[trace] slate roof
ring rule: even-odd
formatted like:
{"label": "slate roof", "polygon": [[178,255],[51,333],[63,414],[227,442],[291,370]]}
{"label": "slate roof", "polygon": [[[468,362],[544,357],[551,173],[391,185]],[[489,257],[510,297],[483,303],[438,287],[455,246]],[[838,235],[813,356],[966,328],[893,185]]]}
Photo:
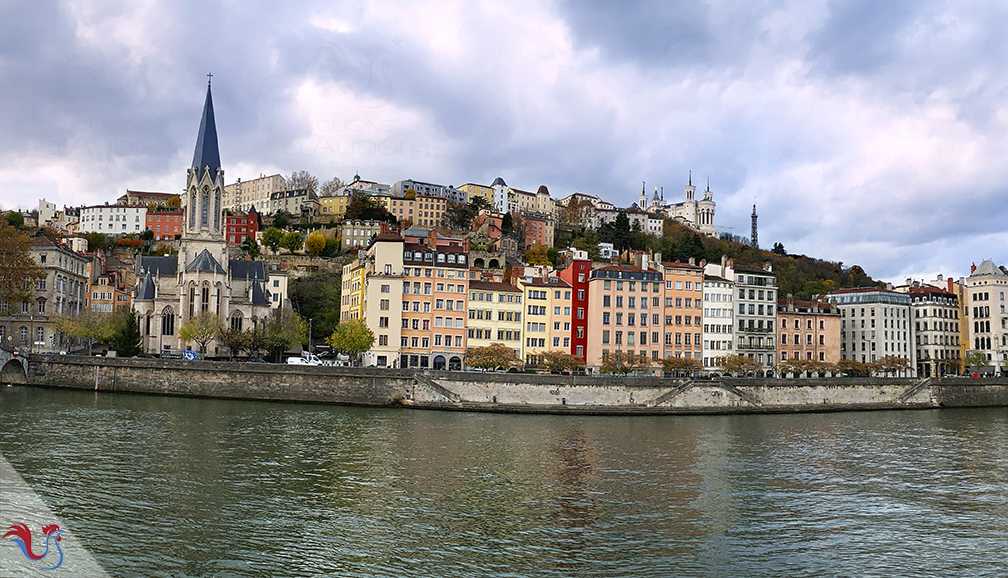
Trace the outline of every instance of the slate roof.
{"label": "slate roof", "polygon": [[139,301],[152,301],[155,297],[155,283],[152,274],[148,271],[145,276],[136,296],[135,299]]}
{"label": "slate roof", "polygon": [[177,256],[140,256],[140,262],[141,272],[149,272],[154,275],[167,276],[175,276],[177,273]]}
{"label": "slate roof", "polygon": [[192,166],[202,175],[204,170],[209,169],[212,178],[216,176],[217,171],[221,166],[210,85],[208,84],[205,103],[196,144]]}
{"label": "slate roof", "polygon": [[257,305],[268,305],[269,302],[262,288],[262,287],[259,281],[252,283],[252,296],[251,300],[252,304]]}
{"label": "slate roof", "polygon": [[265,262],[261,261],[230,260],[228,265],[231,278],[236,279],[251,279],[256,278],[264,281],[268,279]]}
{"label": "slate roof", "polygon": [[494,186],[499,185],[503,187],[508,187],[502,178],[502,177],[498,176],[493,182],[491,186]]}
{"label": "slate roof", "polygon": [[990,275],[1003,276],[1006,274],[991,260],[984,260],[971,275],[972,276]]}
{"label": "slate roof", "polygon": [[227,274],[218,262],[210,253],[206,248],[194,258],[192,262],[187,265],[186,272],[206,272]]}

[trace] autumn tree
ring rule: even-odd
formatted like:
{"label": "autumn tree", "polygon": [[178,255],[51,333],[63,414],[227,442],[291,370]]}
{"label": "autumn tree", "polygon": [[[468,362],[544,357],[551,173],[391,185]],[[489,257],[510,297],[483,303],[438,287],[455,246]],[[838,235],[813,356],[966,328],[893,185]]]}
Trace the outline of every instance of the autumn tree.
{"label": "autumn tree", "polygon": [[848,376],[869,376],[871,370],[868,364],[853,359],[839,360],[834,364],[836,372]]}
{"label": "autumn tree", "polygon": [[909,360],[905,358],[893,355],[887,355],[877,360],[871,364],[875,372],[887,375],[910,371],[912,367]]}
{"label": "autumn tree", "polygon": [[305,242],[305,248],[310,254],[318,256],[325,250],[326,244],[326,240],[322,233],[316,231],[308,236]]}
{"label": "autumn tree", "polygon": [[305,189],[309,190],[312,195],[318,193],[319,183],[317,178],[306,171],[301,170],[293,172],[286,182],[286,187],[288,191]]}
{"label": "autumn tree", "polygon": [[628,375],[634,373],[645,371],[650,367],[651,361],[646,356],[635,354],[631,352],[616,351],[610,353],[604,357],[603,362],[600,367],[600,372],[604,374]]}
{"label": "autumn tree", "polygon": [[5,302],[12,312],[16,304],[32,300],[32,289],[45,274],[30,255],[32,240],[4,219],[0,221],[0,301]]}
{"label": "autumn tree", "polygon": [[398,223],[398,219],[383,206],[377,203],[360,191],[355,191],[352,195],[345,211],[344,220],[358,220],[365,221],[369,220],[382,221],[394,224]]}
{"label": "autumn tree", "polygon": [[757,367],[755,360],[746,356],[740,355],[728,355],[722,359],[722,366],[726,372],[733,375],[740,376],[755,374]]}
{"label": "autumn tree", "polygon": [[693,358],[677,357],[671,356],[661,360],[662,366],[663,374],[667,376],[675,376],[677,377],[690,376],[702,370],[702,365],[699,360]]}
{"label": "autumn tree", "polygon": [[370,350],[375,340],[374,334],[361,319],[351,319],[340,322],[333,333],[325,340],[333,349],[349,355],[353,360],[357,360],[362,353]]}
{"label": "autumn tree", "polygon": [[187,342],[191,341],[198,344],[201,356],[205,356],[207,345],[216,338],[223,329],[223,324],[218,316],[214,313],[208,310],[204,310],[195,316],[188,318],[179,330],[179,336],[182,341]]}
{"label": "autumn tree", "polygon": [[559,350],[551,350],[539,355],[540,365],[551,372],[574,371],[584,366],[584,364],[579,357],[573,355],[567,352]]}
{"label": "autumn tree", "polygon": [[181,200],[179,195],[174,195],[167,200],[166,205],[168,209],[176,210],[181,208]]}
{"label": "autumn tree", "polygon": [[468,366],[487,370],[508,369],[520,366],[520,361],[512,348],[500,343],[494,343],[488,346],[478,347],[468,351],[466,357],[466,363]]}
{"label": "autumn tree", "polygon": [[569,200],[565,206],[558,206],[558,214],[560,222],[567,227],[573,230],[580,230],[586,228],[589,224],[595,212],[595,207],[588,199],[575,196]]}
{"label": "autumn tree", "polygon": [[544,265],[551,264],[548,255],[548,248],[545,244],[537,243],[525,253],[524,258],[527,263],[531,265]]}

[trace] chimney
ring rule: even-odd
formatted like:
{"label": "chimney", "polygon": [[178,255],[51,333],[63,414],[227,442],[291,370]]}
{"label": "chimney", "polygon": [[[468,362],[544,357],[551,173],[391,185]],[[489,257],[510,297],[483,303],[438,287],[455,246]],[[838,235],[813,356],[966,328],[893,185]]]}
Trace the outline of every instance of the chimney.
{"label": "chimney", "polygon": [[690,257],[688,260],[688,264],[692,266],[695,266],[695,259],[694,257]]}
{"label": "chimney", "polygon": [[948,280],[947,278],[947,289],[950,293],[954,293],[954,282],[953,278],[949,278]]}
{"label": "chimney", "polygon": [[662,253],[658,252],[654,254],[654,260],[656,264],[660,264],[662,261]]}
{"label": "chimney", "polygon": [[943,282],[943,276],[942,274],[938,274],[937,277],[937,282],[939,283]]}
{"label": "chimney", "polygon": [[379,234],[387,234],[389,231],[389,226],[387,222],[385,221],[381,221],[380,223]]}
{"label": "chimney", "polygon": [[648,256],[646,253],[642,253],[641,256],[641,269],[643,270],[647,270],[648,268]]}
{"label": "chimney", "polygon": [[973,262],[971,265],[970,272],[971,270],[971,275],[975,272],[976,268],[975,262],[974,264]]}
{"label": "chimney", "polygon": [[722,255],[720,267],[721,271],[719,276],[726,279],[726,268],[728,265],[728,260],[727,255]]}

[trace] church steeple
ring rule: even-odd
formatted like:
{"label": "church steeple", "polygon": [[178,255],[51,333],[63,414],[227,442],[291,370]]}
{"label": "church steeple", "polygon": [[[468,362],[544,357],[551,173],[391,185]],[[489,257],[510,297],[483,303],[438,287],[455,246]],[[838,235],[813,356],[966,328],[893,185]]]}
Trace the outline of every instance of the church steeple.
{"label": "church steeple", "polygon": [[754,196],[754,200],[753,211],[751,217],[751,237],[750,239],[752,248],[759,248],[758,242],[757,221],[758,216],[756,209],[756,201]]}
{"label": "church steeple", "polygon": [[208,77],[208,84],[203,112],[201,120],[193,159],[192,166],[197,172],[198,176],[202,176],[205,170],[209,169],[211,180],[216,180],[216,174],[221,165],[218,144],[213,107],[210,82]]}

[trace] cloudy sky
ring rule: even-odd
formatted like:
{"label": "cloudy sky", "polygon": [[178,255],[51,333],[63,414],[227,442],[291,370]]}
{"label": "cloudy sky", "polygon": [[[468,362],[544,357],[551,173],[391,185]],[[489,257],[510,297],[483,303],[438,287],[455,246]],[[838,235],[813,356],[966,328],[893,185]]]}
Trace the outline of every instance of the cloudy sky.
{"label": "cloudy sky", "polygon": [[305,169],[322,178],[354,176],[390,183],[405,177],[445,184],[488,183],[499,174],[513,187],[532,190],[545,183],[557,199],[579,190],[625,206],[636,200],[642,185],[663,187],[666,198],[681,199],[689,170],[704,187],[708,176],[717,206],[716,223],[747,237],[754,196],[759,206],[761,246],[782,242],[788,250],[862,266],[874,277],[892,280],[968,274],[971,261],[1008,262],[1008,6],[1003,3],[928,0],[564,2],[535,0],[293,3],[150,1],[0,2],[0,207],[37,206],[37,198],[74,205],[112,201],[126,189],[180,191],[192,156],[209,71],[226,181]]}

